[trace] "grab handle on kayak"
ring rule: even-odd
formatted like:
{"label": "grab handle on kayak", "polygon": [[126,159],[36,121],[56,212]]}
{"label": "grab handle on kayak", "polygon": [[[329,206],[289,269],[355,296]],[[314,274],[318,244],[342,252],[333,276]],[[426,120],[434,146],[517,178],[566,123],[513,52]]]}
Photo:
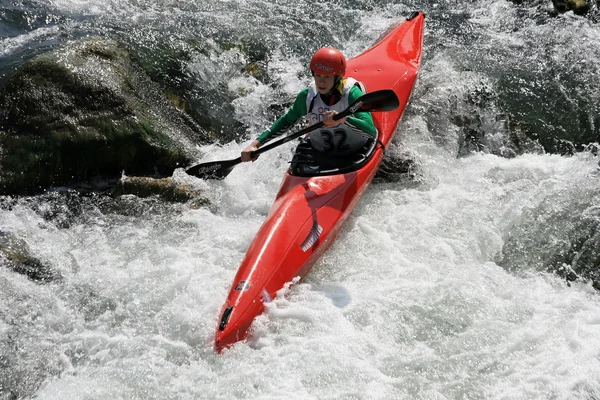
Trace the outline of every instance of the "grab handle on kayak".
{"label": "grab handle on kayak", "polygon": [[228,306],[223,313],[219,326],[219,330],[222,331],[224,330],[231,316],[233,309],[233,307],[232,306]]}
{"label": "grab handle on kayak", "polygon": [[419,11],[415,11],[409,15],[406,19],[408,21],[409,21],[415,18],[420,14],[422,14],[423,13]]}

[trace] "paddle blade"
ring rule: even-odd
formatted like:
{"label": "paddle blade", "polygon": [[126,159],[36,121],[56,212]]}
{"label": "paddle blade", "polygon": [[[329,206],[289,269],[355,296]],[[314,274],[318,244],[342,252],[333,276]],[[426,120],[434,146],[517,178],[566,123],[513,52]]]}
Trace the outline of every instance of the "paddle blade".
{"label": "paddle blade", "polygon": [[187,174],[203,179],[224,179],[233,169],[237,164],[241,162],[241,157],[233,160],[216,161],[204,163],[193,166],[186,170]]}
{"label": "paddle blade", "polygon": [[364,95],[359,98],[349,107],[351,114],[359,111],[391,111],[397,109],[400,104],[399,100],[396,94],[393,90],[379,90]]}

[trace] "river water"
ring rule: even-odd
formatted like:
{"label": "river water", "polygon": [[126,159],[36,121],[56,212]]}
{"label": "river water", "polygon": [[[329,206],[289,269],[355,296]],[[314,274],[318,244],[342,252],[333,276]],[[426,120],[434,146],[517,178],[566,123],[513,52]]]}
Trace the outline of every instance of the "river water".
{"label": "river water", "polygon": [[[278,85],[269,85],[240,74],[232,65],[246,54],[232,50],[186,61],[186,69],[201,85],[226,87],[233,96],[234,117],[248,127],[248,134],[224,146],[207,146],[207,159],[229,159],[269,122],[266,104],[284,93],[292,96],[308,81],[303,66],[315,45],[334,44],[351,57],[368,47],[387,27],[419,8],[427,14],[423,67],[410,104],[398,130],[393,151],[410,154],[420,167],[416,182],[372,184],[337,240],[302,283],[283,290],[254,325],[255,337],[217,356],[212,349],[218,314],[241,259],[271,206],[292,151],[285,146],[262,155],[257,163],[240,165],[223,181],[198,182],[177,171],[176,175],[209,192],[213,206],[200,209],[127,196],[115,203],[92,195],[76,201],[76,211],[64,195],[53,193],[27,198],[2,198],[0,230],[12,232],[25,239],[34,255],[52,267],[63,278],[44,285],[0,267],[0,398],[79,399],[558,399],[600,399],[600,298],[591,285],[566,281],[525,265],[509,271],[500,266],[502,248],[526,213],[537,212],[540,220],[552,214],[552,204],[583,200],[597,190],[598,160],[588,152],[569,157],[533,153],[507,159],[483,152],[457,158],[458,141],[445,110],[454,97],[515,67],[520,57],[570,53],[592,62],[598,53],[597,28],[570,14],[541,25],[536,18],[539,9],[518,8],[507,2],[291,1],[147,1],[3,0],[0,54],[4,77],[34,52],[91,32],[113,35],[147,49],[171,42],[176,46],[192,38],[258,43],[269,50],[269,73]],[[501,135],[502,126],[489,119],[488,133]],[[569,33],[575,31],[591,40],[571,43]],[[536,246],[523,249],[536,255]]]}

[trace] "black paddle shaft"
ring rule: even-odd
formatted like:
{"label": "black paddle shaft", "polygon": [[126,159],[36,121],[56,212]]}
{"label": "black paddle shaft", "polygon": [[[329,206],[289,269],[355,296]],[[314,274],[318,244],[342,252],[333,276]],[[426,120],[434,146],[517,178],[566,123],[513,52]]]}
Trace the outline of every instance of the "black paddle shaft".
{"label": "black paddle shaft", "polygon": [[[346,109],[340,113],[336,114],[333,119],[338,120],[360,111],[392,111],[399,107],[400,103],[397,96],[393,90],[381,90],[369,93],[360,97]],[[238,164],[242,162],[241,157],[235,159],[203,163],[191,167],[186,170],[187,174],[203,179],[224,179],[233,169]],[[317,123],[264,146],[251,153],[253,157],[279,146],[314,130],[324,126],[323,122]]]}
{"label": "black paddle shaft", "polygon": [[[342,112],[335,115],[332,120],[338,120],[360,111],[390,111],[396,109],[399,105],[399,100],[393,90],[380,90],[362,96],[346,109]],[[273,148],[288,142],[307,133],[320,128],[324,126],[324,122],[320,122],[285,137],[279,140],[259,148],[257,151],[251,153],[253,157]]]}

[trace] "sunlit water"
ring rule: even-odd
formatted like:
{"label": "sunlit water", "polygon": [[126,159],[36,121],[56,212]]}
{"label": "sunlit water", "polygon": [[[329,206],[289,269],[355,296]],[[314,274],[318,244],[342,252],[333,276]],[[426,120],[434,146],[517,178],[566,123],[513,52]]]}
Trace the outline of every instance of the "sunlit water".
{"label": "sunlit water", "polygon": [[[412,155],[421,167],[417,184],[388,183],[371,186],[331,249],[322,257],[304,282],[283,290],[254,325],[254,337],[217,356],[212,349],[218,314],[242,257],[270,208],[291,155],[291,144],[264,154],[256,163],[239,165],[223,182],[199,182],[178,171],[175,177],[199,186],[209,194],[214,206],[199,209],[131,198],[123,200],[140,211],[129,216],[88,204],[86,214],[65,225],[43,217],[44,202],[20,199],[13,207],[0,209],[0,229],[25,238],[35,256],[51,265],[64,279],[42,285],[0,267],[0,398],[8,400],[10,392],[42,399],[221,399],[240,398],[283,399],[371,399],[522,398],[591,399],[600,397],[600,297],[588,284],[568,285],[559,278],[527,269],[509,273],[496,263],[503,246],[524,212],[553,197],[586,193],[597,185],[597,159],[588,153],[569,158],[550,155],[526,155],[511,159],[482,154],[457,159],[453,131],[430,132],[433,116],[420,111],[438,107],[448,92],[461,92],[469,75],[455,70],[449,54],[428,55],[411,104],[398,132],[398,146]],[[255,135],[266,122],[262,110],[274,89],[246,78],[237,77],[228,82],[230,91],[248,87],[251,94],[235,99],[236,117],[247,124]],[[137,3],[55,1],[52,6],[107,18],[131,9],[157,18],[172,6],[180,10],[192,5],[162,2],[142,7]],[[348,42],[347,53],[357,54],[393,21],[391,13],[405,8],[397,4],[360,17],[367,30]],[[302,87],[302,60],[276,51],[269,68],[282,82],[283,91],[292,94]],[[235,158],[248,138],[222,147],[208,146],[206,160]],[[32,33],[0,44],[0,51],[8,52],[36,36]],[[484,12],[480,21],[497,35],[495,26]],[[491,10],[505,16],[506,3],[498,2]],[[253,3],[236,1],[231,6],[251,8]],[[190,69],[204,66],[191,62]]]}

